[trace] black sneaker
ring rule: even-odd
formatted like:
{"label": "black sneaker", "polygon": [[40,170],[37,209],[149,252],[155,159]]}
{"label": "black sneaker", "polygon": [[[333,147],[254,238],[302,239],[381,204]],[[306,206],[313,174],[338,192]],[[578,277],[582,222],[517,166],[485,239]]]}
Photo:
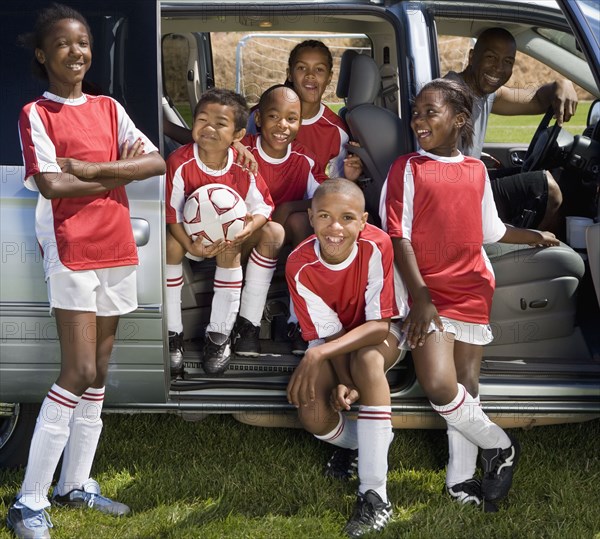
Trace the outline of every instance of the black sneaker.
{"label": "black sneaker", "polygon": [[287,328],[287,335],[291,343],[291,351],[293,355],[302,356],[306,352],[307,346],[307,342],[303,339],[300,327],[298,323],[289,322]]}
{"label": "black sneaker", "polygon": [[203,368],[206,374],[214,376],[222,375],[227,369],[231,359],[231,341],[230,337],[220,333],[208,332],[206,333],[202,364]]}
{"label": "black sneaker", "polygon": [[383,502],[379,495],[373,490],[369,490],[362,494],[359,493],[352,517],[348,521],[344,528],[344,532],[351,538],[361,537],[368,533],[381,531],[387,524],[390,520],[392,515],[392,507],[390,503]]}
{"label": "black sneaker", "polygon": [[509,435],[512,445],[506,449],[497,448],[482,450],[480,458],[483,474],[481,485],[483,497],[486,501],[494,501],[502,499],[506,497],[511,487],[515,468],[518,462],[520,454],[520,444],[516,439]]}
{"label": "black sneaker", "polygon": [[184,373],[183,358],[184,347],[183,340],[183,333],[178,333],[170,331],[168,333],[169,340],[170,370],[171,376],[182,376]]}
{"label": "black sneaker", "polygon": [[473,504],[478,506],[482,503],[481,482],[479,479],[472,478],[454,485],[450,487],[446,486],[445,489],[446,493],[455,500],[463,504]]}
{"label": "black sneaker", "polygon": [[235,354],[245,357],[257,357],[260,353],[260,343],[259,339],[260,327],[253,325],[250,321],[243,317],[239,316],[234,326],[232,334],[232,343]]}
{"label": "black sneaker", "polygon": [[74,489],[63,495],[54,494],[51,500],[53,505],[76,508],[91,508],[103,513],[115,516],[123,516],[128,515],[131,511],[127,505],[110,499],[101,495],[99,484],[93,479],[89,479],[82,485],[81,489]]}
{"label": "black sneaker", "polygon": [[349,480],[357,476],[358,468],[358,449],[341,448],[336,448],[326,465],[323,473],[325,477],[329,477],[341,480]]}

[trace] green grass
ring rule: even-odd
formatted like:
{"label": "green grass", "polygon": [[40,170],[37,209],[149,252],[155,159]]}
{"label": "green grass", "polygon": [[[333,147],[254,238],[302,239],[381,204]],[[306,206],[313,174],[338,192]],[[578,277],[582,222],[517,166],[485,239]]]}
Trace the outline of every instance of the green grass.
{"label": "green grass", "polygon": [[[537,127],[542,119],[543,115],[533,116],[503,116],[491,114],[489,120],[486,136],[486,142],[495,142],[499,143],[504,142],[529,143],[533,136]],[[574,135],[581,134],[586,126],[587,117],[591,102],[579,102],[576,113],[570,121],[563,124],[564,128]]]}
{"label": "green grass", "polygon": [[[320,472],[332,449],[301,430],[259,428],[241,424],[226,416],[212,416],[198,423],[189,423],[174,415],[115,415],[105,415],[105,428],[97,455],[94,472],[106,494],[129,504],[135,512],[129,518],[117,519],[88,510],[51,509],[53,539],[88,539],[262,538],[266,539],[337,538],[353,506],[356,482],[343,483],[325,479]],[[596,446],[600,437],[600,420],[587,423],[512,431],[520,438],[523,450],[513,490],[498,514],[486,514],[475,508],[459,506],[442,495],[447,446],[444,431],[398,430],[391,448],[388,489],[394,508],[394,520],[379,538],[457,538],[503,539],[536,538],[585,539],[600,538],[598,503],[600,496],[600,454]],[[0,512],[3,516],[22,479],[22,471],[1,471],[0,476]],[[0,528],[0,539],[11,537],[6,528]]]}

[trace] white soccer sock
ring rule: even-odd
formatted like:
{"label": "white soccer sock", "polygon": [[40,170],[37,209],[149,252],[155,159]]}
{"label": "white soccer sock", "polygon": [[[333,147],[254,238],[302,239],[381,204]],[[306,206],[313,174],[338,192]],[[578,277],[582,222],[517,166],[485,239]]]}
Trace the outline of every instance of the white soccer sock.
{"label": "white soccer sock", "polygon": [[224,268],[217,266],[214,279],[214,294],[211,311],[210,323],[206,331],[223,334],[228,336],[230,335],[239,310],[243,275],[242,267],[232,268]]}
{"label": "white soccer sock", "polygon": [[358,474],[359,478],[359,493],[364,493],[369,490],[377,492],[383,501],[387,503],[387,493],[386,488],[388,464],[388,450],[393,438],[391,422],[391,406],[370,406],[360,405],[357,423],[357,430],[359,446]]}
{"label": "white soccer sock", "polygon": [[91,470],[103,424],[101,414],[104,398],[105,388],[90,388],[83,395],[73,414],[70,426],[70,435],[64,451],[62,468],[59,480],[56,488],[59,495],[63,495],[74,489],[79,489],[84,482],[90,478]]}
{"label": "white soccer sock", "polygon": [[242,291],[241,298],[240,315],[248,320],[255,326],[260,326],[265,303],[272,278],[276,268],[277,259],[273,259],[262,256],[255,248],[251,253],[246,267],[245,278],[245,284]]}
{"label": "white soccer sock", "polygon": [[166,277],[166,313],[168,330],[177,333],[181,333],[183,329],[181,307],[181,293],[184,282],[182,268],[182,263],[175,265],[166,265],[165,273]]}
{"label": "white soccer sock", "polygon": [[473,477],[475,473],[478,453],[478,446],[474,444],[464,436],[452,425],[448,424],[447,432],[449,448],[449,457],[446,476],[446,485],[450,487],[463,482]]}
{"label": "white soccer sock", "polygon": [[19,502],[33,510],[39,510],[50,506],[47,496],[58,462],[69,437],[71,416],[81,398],[73,394],[54,383],[42,404],[31,441],[28,462],[23,483],[21,488]]}
{"label": "white soccer sock", "polygon": [[461,384],[457,384],[458,390],[456,397],[448,404],[440,406],[432,404],[433,409],[439,413],[449,424],[453,426],[470,441],[483,449],[501,448],[505,449],[511,446],[510,438],[500,427],[491,421],[483,411],[478,401],[471,396]]}
{"label": "white soccer sock", "polygon": [[357,423],[355,419],[348,418],[339,411],[339,421],[335,428],[330,432],[324,435],[314,435],[318,439],[343,448],[354,449],[358,448]]}

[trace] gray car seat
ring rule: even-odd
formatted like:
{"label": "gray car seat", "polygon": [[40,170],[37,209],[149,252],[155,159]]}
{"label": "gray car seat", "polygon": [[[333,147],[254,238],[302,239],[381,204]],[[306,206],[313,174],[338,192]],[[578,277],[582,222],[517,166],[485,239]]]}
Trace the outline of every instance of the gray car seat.
{"label": "gray car seat", "polygon": [[[344,103],[347,100],[350,82],[351,67],[354,59],[359,53],[353,49],[346,49],[342,55],[340,61],[338,80],[336,88],[336,93],[337,97],[344,99]],[[344,106],[338,111],[338,115],[345,120],[345,116],[348,108]]]}
{"label": "gray car seat", "polygon": [[576,291],[585,270],[583,259],[571,248],[565,244],[556,247],[544,248],[532,248],[526,245],[496,243],[484,246],[494,270],[496,279],[496,287],[492,303],[491,322],[494,339],[492,346],[514,343],[523,343],[569,336],[574,332],[576,309]]}
{"label": "gray car seat", "polygon": [[362,159],[367,178],[363,184],[367,209],[374,224],[380,225],[378,212],[380,193],[390,167],[395,158],[408,150],[403,147],[403,123],[397,114],[374,104],[381,90],[381,79],[378,66],[371,57],[364,55],[357,55],[352,62],[346,105],[347,110],[345,118],[353,139],[359,143],[360,148],[351,150]]}

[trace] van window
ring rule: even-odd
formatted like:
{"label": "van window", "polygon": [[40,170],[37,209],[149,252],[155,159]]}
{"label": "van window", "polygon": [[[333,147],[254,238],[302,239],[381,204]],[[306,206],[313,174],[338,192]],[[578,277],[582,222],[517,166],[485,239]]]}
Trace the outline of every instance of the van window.
{"label": "van window", "polygon": [[[324,42],[331,50],[334,62],[334,72],[332,81],[322,100],[335,111],[342,106],[343,100],[335,95],[341,55],[346,49],[353,49],[362,54],[372,55],[371,39],[362,34],[291,32],[211,32],[203,35],[209,36],[212,66],[208,68],[210,72],[214,72],[214,86],[232,89],[245,96],[250,106],[255,105],[263,91],[275,84],[285,82],[289,53],[296,44],[306,39],[318,39]],[[162,47],[165,90],[173,105],[189,126],[191,123],[191,111],[196,93],[189,85],[190,67],[194,65],[193,55],[201,59],[202,55],[191,47],[195,37],[190,34],[169,34],[163,37]]]}
{"label": "van window", "polygon": [[[70,6],[80,11],[90,24],[94,39],[92,67],[86,76],[84,91],[109,95],[120,101],[139,128],[158,145],[158,104],[157,70],[156,37],[157,33],[156,12],[147,9],[148,3],[144,0],[135,0],[124,2],[117,0],[106,0],[91,7],[89,2],[79,1],[69,2]],[[22,159],[17,127],[18,117],[22,107],[42,94],[47,88],[46,82],[35,79],[29,67],[33,57],[33,51],[17,45],[18,36],[32,31],[37,12],[50,4],[44,0],[29,0],[25,3],[15,2],[5,2],[0,9],[0,71],[2,75],[0,87],[0,165],[22,165]]]}

